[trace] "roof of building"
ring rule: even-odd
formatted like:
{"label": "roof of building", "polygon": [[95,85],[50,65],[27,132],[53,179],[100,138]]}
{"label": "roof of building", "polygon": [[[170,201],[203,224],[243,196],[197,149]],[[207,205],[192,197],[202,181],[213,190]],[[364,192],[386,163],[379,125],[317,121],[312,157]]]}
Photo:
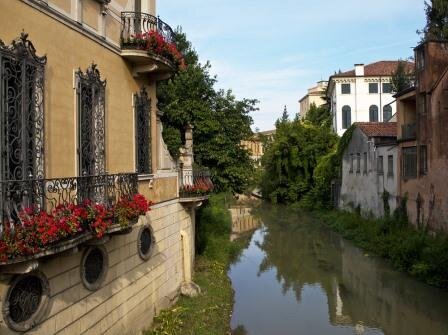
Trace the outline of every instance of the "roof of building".
{"label": "roof of building", "polygon": [[[395,70],[396,70],[398,65],[401,61],[378,61],[364,66],[364,76],[388,76],[392,75]],[[355,69],[352,70],[336,74],[331,77],[350,77],[355,76]],[[413,71],[414,67],[414,63],[412,62],[405,61],[407,71]]]}
{"label": "roof of building", "polygon": [[397,137],[397,122],[357,122],[356,125],[366,136],[371,137]]}

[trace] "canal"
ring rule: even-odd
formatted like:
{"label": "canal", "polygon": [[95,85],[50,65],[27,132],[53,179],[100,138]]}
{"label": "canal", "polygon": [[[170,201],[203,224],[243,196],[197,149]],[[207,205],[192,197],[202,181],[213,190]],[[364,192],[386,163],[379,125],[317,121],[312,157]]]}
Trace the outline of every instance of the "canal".
{"label": "canal", "polygon": [[234,238],[243,234],[249,243],[237,260],[230,266],[229,273],[235,293],[235,301],[231,324],[234,335],[282,335],[369,334],[448,335],[448,293],[419,282],[402,273],[396,271],[380,259],[366,254],[310,217],[289,212],[281,207],[269,207],[253,210],[241,207],[231,209],[232,214]]}

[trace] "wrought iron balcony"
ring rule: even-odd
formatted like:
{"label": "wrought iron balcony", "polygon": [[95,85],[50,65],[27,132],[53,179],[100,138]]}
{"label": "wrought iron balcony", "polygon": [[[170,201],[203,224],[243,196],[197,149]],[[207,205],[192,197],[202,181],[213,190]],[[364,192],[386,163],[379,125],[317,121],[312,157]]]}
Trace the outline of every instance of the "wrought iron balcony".
{"label": "wrought iron balcony", "polygon": [[121,35],[121,45],[122,49],[130,49],[141,48],[142,46],[138,44],[137,35],[148,33],[151,31],[156,31],[169,43],[173,43],[175,38],[175,34],[172,28],[158,17],[156,17],[150,14],[138,12],[121,12],[121,19],[122,28]]}
{"label": "wrought iron balcony", "polygon": [[409,124],[405,124],[401,125],[401,136],[400,141],[415,140],[416,138],[416,123],[411,123]]}
{"label": "wrought iron balcony", "polygon": [[175,38],[175,34],[172,28],[158,17],[146,13],[136,12],[121,12],[121,42],[122,56],[130,61],[134,64],[134,75],[145,73],[166,73],[173,72],[178,68],[184,66],[183,57],[177,50],[174,44]]}
{"label": "wrought iron balcony", "polygon": [[[131,222],[125,227],[121,221],[121,213],[129,214],[127,203],[142,201],[139,197],[144,198],[138,194],[138,177],[136,173],[121,173],[65,178],[0,181],[0,214],[2,220],[0,226],[0,263],[18,262],[31,258],[37,258],[66,250],[95,237],[102,237],[104,233],[110,233],[123,230],[135,222]],[[148,204],[146,200],[142,202]]]}
{"label": "wrought iron balcony", "polygon": [[200,168],[196,169],[182,169],[180,172],[180,179],[179,183],[180,187],[179,194],[180,198],[186,198],[205,197],[213,191],[214,187],[212,180],[211,175],[209,170],[205,168]]}

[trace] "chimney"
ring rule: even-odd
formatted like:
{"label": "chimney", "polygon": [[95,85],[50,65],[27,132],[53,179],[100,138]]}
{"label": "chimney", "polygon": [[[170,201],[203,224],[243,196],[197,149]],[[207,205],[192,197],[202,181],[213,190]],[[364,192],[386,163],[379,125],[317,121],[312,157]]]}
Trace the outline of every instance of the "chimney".
{"label": "chimney", "polygon": [[364,76],[364,64],[355,64],[355,75],[358,76]]}

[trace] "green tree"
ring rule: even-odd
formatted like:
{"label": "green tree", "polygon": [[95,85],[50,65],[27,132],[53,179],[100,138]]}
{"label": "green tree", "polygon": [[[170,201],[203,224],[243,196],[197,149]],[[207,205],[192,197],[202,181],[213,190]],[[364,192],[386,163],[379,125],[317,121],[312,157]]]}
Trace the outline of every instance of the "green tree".
{"label": "green tree", "polygon": [[398,64],[398,65],[394,73],[392,74],[391,79],[392,88],[393,92],[397,93],[403,90],[412,86],[412,75],[413,74],[408,71],[407,72],[406,62],[399,59]]}
{"label": "green tree", "polygon": [[309,192],[313,189],[315,183],[314,176],[314,171],[319,160],[335,148],[337,137],[328,127],[315,126],[309,122],[294,121],[278,122],[273,141],[266,147],[264,155],[262,159],[263,174],[261,182],[261,189],[263,196],[276,203],[292,203],[300,201]]}
{"label": "green tree", "polygon": [[176,159],[179,154],[179,149],[183,142],[183,128],[188,124],[193,125],[195,163],[210,168],[214,178],[214,182],[217,190],[229,190],[233,192],[243,192],[249,182],[252,175],[253,167],[248,151],[240,145],[241,141],[253,135],[250,128],[252,121],[249,113],[256,110],[257,101],[253,99],[237,100],[230,90],[215,90],[216,77],[210,74],[210,62],[203,64],[199,63],[198,56],[184,33],[179,28],[176,35],[176,43],[179,50],[184,54],[187,65],[186,69],[179,72],[170,79],[159,84],[157,89],[158,107],[163,113],[162,119],[164,126],[163,136],[170,152]]}
{"label": "green tree", "polygon": [[332,123],[332,118],[329,106],[326,104],[317,107],[315,103],[311,103],[310,108],[306,115],[305,120],[309,121],[312,125],[319,126],[330,127]]}
{"label": "green tree", "polygon": [[422,41],[434,39],[437,40],[444,40],[448,39],[448,1],[444,0],[432,0],[429,2],[425,1],[426,24],[423,30],[417,32],[422,36]]}

